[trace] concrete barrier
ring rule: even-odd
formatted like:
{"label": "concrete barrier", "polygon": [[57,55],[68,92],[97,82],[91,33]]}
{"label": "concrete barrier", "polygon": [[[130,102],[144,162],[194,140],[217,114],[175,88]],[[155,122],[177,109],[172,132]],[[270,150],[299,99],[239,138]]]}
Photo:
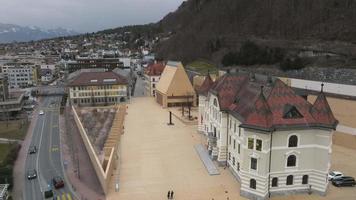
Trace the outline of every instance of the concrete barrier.
{"label": "concrete barrier", "polygon": [[126,112],[126,105],[122,105],[118,107],[118,108],[111,128],[103,150],[104,154],[103,157],[103,161],[101,162],[92,145],[84,127],[83,126],[77,113],[73,105],[72,110],[76,124],[78,128],[88,154],[97,176],[104,192],[106,194],[108,193],[111,176],[113,174],[113,170],[116,168],[117,158],[116,154],[120,137],[123,131],[123,125],[124,119]]}

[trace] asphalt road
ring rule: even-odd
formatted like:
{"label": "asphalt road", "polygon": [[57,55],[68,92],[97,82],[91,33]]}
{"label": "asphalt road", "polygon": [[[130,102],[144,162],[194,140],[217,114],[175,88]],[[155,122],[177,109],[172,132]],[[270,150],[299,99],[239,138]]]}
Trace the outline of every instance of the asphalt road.
{"label": "asphalt road", "polygon": [[[43,110],[45,114],[39,115],[35,126],[30,146],[37,146],[37,153],[33,154],[27,154],[27,157],[25,165],[25,173],[24,182],[25,182],[23,190],[25,200],[40,200],[44,199],[44,190],[52,189],[58,200],[70,200],[75,199],[68,186],[69,184],[65,179],[61,161],[60,150],[59,120],[59,108],[61,97],[55,96],[51,97],[43,97],[43,100],[39,110]],[[52,177],[58,176],[62,177],[65,182],[65,187],[58,190],[53,188],[52,181]],[[27,179],[27,171],[32,169],[36,169],[38,178],[30,180]]]}

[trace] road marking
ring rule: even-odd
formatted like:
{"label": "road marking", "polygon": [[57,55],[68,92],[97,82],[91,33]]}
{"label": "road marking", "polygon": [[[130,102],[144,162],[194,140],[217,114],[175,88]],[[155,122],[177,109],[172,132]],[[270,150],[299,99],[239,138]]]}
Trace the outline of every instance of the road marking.
{"label": "road marking", "polygon": [[66,195],[64,194],[62,194],[62,200],[66,200]]}
{"label": "road marking", "polygon": [[[55,170],[57,176],[58,175],[60,174],[57,169],[54,165],[53,161],[52,154],[49,154],[49,159],[51,167]],[[50,142],[49,147],[51,148],[52,146],[52,136],[53,132],[51,128],[49,133],[50,135]],[[51,115],[50,120],[50,128],[51,126],[52,128],[53,121],[53,115]],[[59,150],[59,147],[56,148]],[[51,149],[49,150],[51,151]]]}
{"label": "road marking", "polygon": [[52,147],[50,151],[51,152],[55,152],[59,151],[59,148],[57,147]]}
{"label": "road marking", "polygon": [[[40,180],[41,182],[41,173],[39,169],[39,156],[41,151],[40,151],[42,144],[42,139],[44,127],[45,120],[43,120],[42,127],[41,131],[39,144],[38,151],[36,159],[36,170],[38,174],[38,181],[40,188],[41,193],[43,193],[43,191],[42,186]],[[46,112],[45,115],[43,116],[46,116]]]}
{"label": "road marking", "polygon": [[68,192],[67,197],[67,199],[70,200],[72,200],[71,196]]}

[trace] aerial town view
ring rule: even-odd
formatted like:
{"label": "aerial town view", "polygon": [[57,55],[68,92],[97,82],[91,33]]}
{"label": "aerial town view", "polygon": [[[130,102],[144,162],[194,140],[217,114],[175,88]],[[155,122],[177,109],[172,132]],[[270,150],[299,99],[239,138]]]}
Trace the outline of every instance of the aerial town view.
{"label": "aerial town view", "polygon": [[263,1],[243,0],[62,0],[58,1],[38,0],[1,0],[0,5],[0,200],[264,200],[356,200],[356,0],[267,0]]}

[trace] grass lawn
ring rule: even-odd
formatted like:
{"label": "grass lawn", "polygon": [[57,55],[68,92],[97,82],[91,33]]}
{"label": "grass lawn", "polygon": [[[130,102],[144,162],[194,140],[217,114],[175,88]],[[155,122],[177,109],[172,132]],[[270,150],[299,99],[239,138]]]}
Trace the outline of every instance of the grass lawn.
{"label": "grass lawn", "polygon": [[27,130],[29,123],[26,122],[22,120],[17,120],[15,121],[10,121],[9,120],[8,125],[6,121],[1,121],[0,124],[0,138],[14,139],[23,140],[26,135]]}
{"label": "grass lawn", "polygon": [[4,157],[5,159],[10,150],[11,144],[0,144],[0,164],[2,164]]}
{"label": "grass lawn", "polygon": [[198,61],[195,61],[186,65],[189,70],[195,71],[202,74],[203,75],[207,74],[208,70],[211,74],[219,72],[218,71],[218,68],[213,64],[210,63],[206,61],[200,60],[196,60]]}

